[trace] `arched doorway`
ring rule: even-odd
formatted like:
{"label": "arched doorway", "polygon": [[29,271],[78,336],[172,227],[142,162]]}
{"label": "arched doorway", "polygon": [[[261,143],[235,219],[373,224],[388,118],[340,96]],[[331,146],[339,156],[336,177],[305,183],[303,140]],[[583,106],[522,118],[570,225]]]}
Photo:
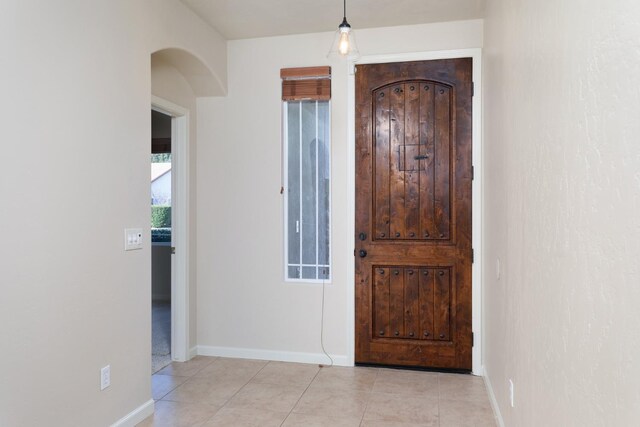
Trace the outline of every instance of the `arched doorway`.
{"label": "arched doorway", "polygon": [[195,210],[195,195],[193,191],[195,180],[195,160],[191,154],[195,149],[197,134],[195,126],[196,97],[221,95],[220,82],[203,62],[191,53],[181,49],[170,48],[157,51],[151,55],[151,110],[169,116],[171,121],[170,142],[171,174],[171,216],[170,247],[164,248],[168,256],[151,261],[153,270],[155,261],[171,264],[164,271],[170,271],[170,290],[168,299],[170,303],[170,333],[152,334],[152,351],[157,348],[153,343],[156,337],[170,336],[171,361],[185,361],[194,356],[196,351],[195,330],[196,303],[195,298],[196,277],[195,264],[195,230],[196,224],[191,219]]}

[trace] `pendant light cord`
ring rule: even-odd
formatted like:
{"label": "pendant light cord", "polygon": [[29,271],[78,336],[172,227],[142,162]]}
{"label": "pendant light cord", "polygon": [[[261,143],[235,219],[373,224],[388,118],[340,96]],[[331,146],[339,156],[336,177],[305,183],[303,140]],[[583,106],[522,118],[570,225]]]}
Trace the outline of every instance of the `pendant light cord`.
{"label": "pendant light cord", "polygon": [[343,0],[343,17],[346,21],[346,0]]}
{"label": "pendant light cord", "polygon": [[[325,267],[322,282],[322,294],[321,317],[320,341],[320,342],[323,353],[327,356],[327,358],[331,361],[328,367],[332,367],[334,365],[334,361],[332,357],[328,353],[325,348],[324,343],[324,323],[325,301],[325,277],[327,273]],[[320,368],[327,367],[326,365],[320,364]]]}

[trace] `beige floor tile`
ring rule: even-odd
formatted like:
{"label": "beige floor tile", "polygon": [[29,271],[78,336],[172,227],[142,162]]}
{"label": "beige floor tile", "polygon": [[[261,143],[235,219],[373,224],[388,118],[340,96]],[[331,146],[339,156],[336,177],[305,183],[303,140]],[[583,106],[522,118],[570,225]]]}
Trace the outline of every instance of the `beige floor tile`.
{"label": "beige floor tile", "polygon": [[268,362],[260,360],[241,359],[221,358],[217,358],[217,359],[196,373],[194,376],[199,377],[203,377],[215,379],[230,378],[243,379],[247,381],[256,375]]}
{"label": "beige floor tile", "polygon": [[296,404],[303,392],[299,386],[287,386],[272,384],[265,384],[250,382],[239,391],[226,405],[227,408],[235,408],[237,409],[248,408],[278,412],[289,412]]}
{"label": "beige floor tile", "polygon": [[439,405],[440,409],[440,427],[494,427],[497,425],[487,397],[486,402],[454,400],[441,400]]}
{"label": "beige floor tile", "polygon": [[468,400],[488,402],[488,394],[482,377],[478,377],[466,374],[439,374],[439,395],[441,400]]}
{"label": "beige floor tile", "polygon": [[139,427],[201,427],[203,423],[213,417],[219,408],[201,404],[161,401],[155,403],[155,413],[137,425]]}
{"label": "beige floor tile", "polygon": [[252,382],[269,384],[292,385],[308,386],[317,374],[320,368],[314,364],[307,364],[280,362],[270,362],[253,378]]}
{"label": "beige floor tile", "polygon": [[223,408],[217,412],[218,413],[201,427],[279,427],[287,416],[287,412],[275,412],[266,410],[249,408],[231,409],[233,408]]}
{"label": "beige floor tile", "polygon": [[361,421],[360,417],[342,418],[344,417],[332,417],[319,415],[291,413],[282,425],[284,427],[358,427]]}
{"label": "beige floor tile", "polygon": [[322,368],[311,384],[311,388],[326,388],[334,390],[354,390],[371,391],[375,382],[377,374],[377,370],[371,368],[332,367],[328,368]]}
{"label": "beige floor tile", "polygon": [[436,373],[378,368],[361,368],[329,367],[320,369],[317,365],[197,356],[186,363],[173,363],[152,377],[154,399],[158,399],[154,416],[144,421],[140,426],[205,427],[227,426],[236,427],[303,426],[362,427],[492,427],[496,425],[482,378],[469,375]]}
{"label": "beige floor tile", "polygon": [[438,399],[433,397],[419,395],[415,396],[384,393],[372,393],[365,412],[363,419],[369,421],[379,421],[413,423],[423,424],[436,427],[438,426]]}
{"label": "beige floor tile", "polygon": [[195,374],[202,369],[213,362],[217,358],[204,356],[197,356],[186,362],[173,362],[155,374],[157,375],[190,376]]}
{"label": "beige floor tile", "polygon": [[186,381],[190,377],[184,377],[164,375],[152,375],[152,396],[154,400],[159,400],[167,394]]}
{"label": "beige floor tile", "polygon": [[192,377],[165,396],[162,400],[201,403],[222,406],[246,384],[245,379],[236,379],[230,378],[216,379]]}
{"label": "beige floor tile", "polygon": [[343,417],[357,417],[361,418],[364,413],[370,394],[368,391],[350,390],[334,390],[323,388],[309,388],[304,394],[293,410],[294,413],[299,413],[319,415],[331,415]]}
{"label": "beige floor tile", "polygon": [[386,369],[381,369],[378,373],[374,384],[373,391],[379,393],[388,393],[415,396],[418,395],[438,398],[438,374],[430,372],[414,371]]}

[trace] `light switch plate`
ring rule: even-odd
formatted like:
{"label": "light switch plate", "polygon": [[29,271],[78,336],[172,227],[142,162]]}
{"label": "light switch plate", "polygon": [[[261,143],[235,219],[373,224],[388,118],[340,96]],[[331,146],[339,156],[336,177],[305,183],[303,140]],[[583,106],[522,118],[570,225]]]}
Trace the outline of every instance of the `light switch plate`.
{"label": "light switch plate", "polygon": [[103,390],[110,386],[110,365],[108,365],[102,368],[101,369],[100,377],[101,379],[101,388],[99,389]]}
{"label": "light switch plate", "polygon": [[135,250],[142,249],[143,241],[143,236],[141,228],[131,228],[129,229],[125,229],[125,251]]}

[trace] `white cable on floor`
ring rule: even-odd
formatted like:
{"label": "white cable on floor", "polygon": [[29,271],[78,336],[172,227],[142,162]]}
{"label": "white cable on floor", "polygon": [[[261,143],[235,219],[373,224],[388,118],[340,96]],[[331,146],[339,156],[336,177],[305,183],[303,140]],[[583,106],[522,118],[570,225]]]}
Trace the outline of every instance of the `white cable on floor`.
{"label": "white cable on floor", "polygon": [[[323,337],[324,329],[324,317],[325,295],[325,280],[324,276],[326,276],[326,270],[325,270],[322,281],[322,297],[321,320],[321,335],[320,337],[322,352],[329,358],[330,362],[329,368],[333,366],[334,362],[330,355],[326,352],[324,345]],[[324,367],[323,364],[319,366]]]}

